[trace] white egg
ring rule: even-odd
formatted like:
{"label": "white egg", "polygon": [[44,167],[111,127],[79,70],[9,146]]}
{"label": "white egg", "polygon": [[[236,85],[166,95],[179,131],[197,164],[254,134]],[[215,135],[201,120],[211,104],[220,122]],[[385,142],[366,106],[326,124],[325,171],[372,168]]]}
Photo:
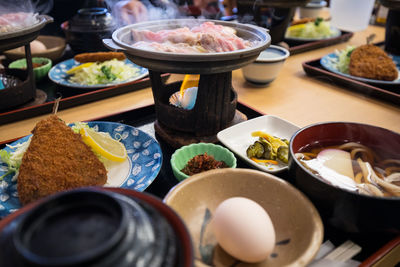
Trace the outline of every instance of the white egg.
{"label": "white egg", "polygon": [[224,250],[232,256],[242,261],[253,263],[263,261],[270,255],[274,248],[275,244],[275,231],[271,220],[264,208],[254,201],[243,197],[235,197],[224,200],[215,210],[211,224],[212,229],[219,244]]}

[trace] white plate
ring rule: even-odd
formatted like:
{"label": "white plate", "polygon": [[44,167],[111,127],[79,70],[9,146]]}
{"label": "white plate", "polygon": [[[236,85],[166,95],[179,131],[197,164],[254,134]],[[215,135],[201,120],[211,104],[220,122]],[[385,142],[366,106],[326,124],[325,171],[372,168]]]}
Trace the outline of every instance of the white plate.
{"label": "white plate", "polygon": [[247,157],[246,152],[247,148],[256,141],[259,137],[254,137],[250,134],[255,131],[262,131],[274,136],[290,140],[291,137],[300,127],[278,117],[270,115],[265,115],[235,125],[220,131],[217,135],[218,140],[246,162],[251,165],[260,170],[271,173],[277,173],[287,168],[287,164],[279,163],[279,165],[274,165],[266,166],[255,162]]}

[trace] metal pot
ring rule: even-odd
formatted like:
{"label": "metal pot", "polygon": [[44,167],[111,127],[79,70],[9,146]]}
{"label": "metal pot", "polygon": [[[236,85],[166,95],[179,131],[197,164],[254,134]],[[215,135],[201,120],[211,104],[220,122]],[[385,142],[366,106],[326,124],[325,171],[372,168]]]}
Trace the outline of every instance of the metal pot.
{"label": "metal pot", "polygon": [[[271,39],[266,29],[254,25],[242,24],[234,22],[212,20],[200,19],[196,20],[192,19],[176,19],[170,20],[151,21],[128,25],[117,30],[113,33],[112,38],[103,40],[104,44],[110,49],[124,52],[130,60],[137,64],[152,70],[164,72],[193,74],[209,74],[226,72],[243,67],[256,59],[261,51],[265,50],[269,46]],[[131,29],[156,31],[168,29],[174,29],[186,26],[191,27],[198,25],[206,21],[210,21],[216,24],[231,27],[236,30],[238,36],[253,43],[253,47],[235,51],[215,53],[200,53],[182,54],[163,52],[158,52],[132,47],[131,44],[136,40],[132,40]]]}
{"label": "metal pot", "polygon": [[36,17],[38,18],[39,22],[29,27],[3,34],[0,34],[0,52],[19,47],[28,44],[35,39],[36,39],[39,34],[41,29],[47,24],[53,22],[53,18],[49,16],[45,15],[40,15]]}

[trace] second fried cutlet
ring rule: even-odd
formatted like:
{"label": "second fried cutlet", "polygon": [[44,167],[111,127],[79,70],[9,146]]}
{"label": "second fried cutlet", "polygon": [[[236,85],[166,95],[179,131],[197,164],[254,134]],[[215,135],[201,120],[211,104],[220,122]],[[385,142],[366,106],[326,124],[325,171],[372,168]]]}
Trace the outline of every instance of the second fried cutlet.
{"label": "second fried cutlet", "polygon": [[26,204],[41,198],[60,191],[86,186],[101,186],[105,184],[107,179],[107,172],[103,164],[92,151],[90,147],[83,142],[80,135],[75,133],[61,120],[57,116],[53,115],[37,123],[33,131],[33,136],[30,144],[24,155],[19,171],[17,186],[19,199],[22,204]]}
{"label": "second fried cutlet", "polygon": [[391,58],[380,48],[376,46],[372,45],[363,45],[358,47],[351,53],[349,67],[349,72],[351,75],[371,79],[391,81],[395,80],[398,76],[398,71],[395,64]]}

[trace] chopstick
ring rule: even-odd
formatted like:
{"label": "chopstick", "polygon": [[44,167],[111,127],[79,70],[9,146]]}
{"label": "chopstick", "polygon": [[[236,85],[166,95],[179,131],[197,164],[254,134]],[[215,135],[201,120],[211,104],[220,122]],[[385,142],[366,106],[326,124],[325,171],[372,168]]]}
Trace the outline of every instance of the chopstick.
{"label": "chopstick", "polygon": [[338,247],[326,256],[325,255],[324,259],[332,260],[333,261],[344,262],[350,259],[361,251],[361,247],[349,240],[344,243]]}

